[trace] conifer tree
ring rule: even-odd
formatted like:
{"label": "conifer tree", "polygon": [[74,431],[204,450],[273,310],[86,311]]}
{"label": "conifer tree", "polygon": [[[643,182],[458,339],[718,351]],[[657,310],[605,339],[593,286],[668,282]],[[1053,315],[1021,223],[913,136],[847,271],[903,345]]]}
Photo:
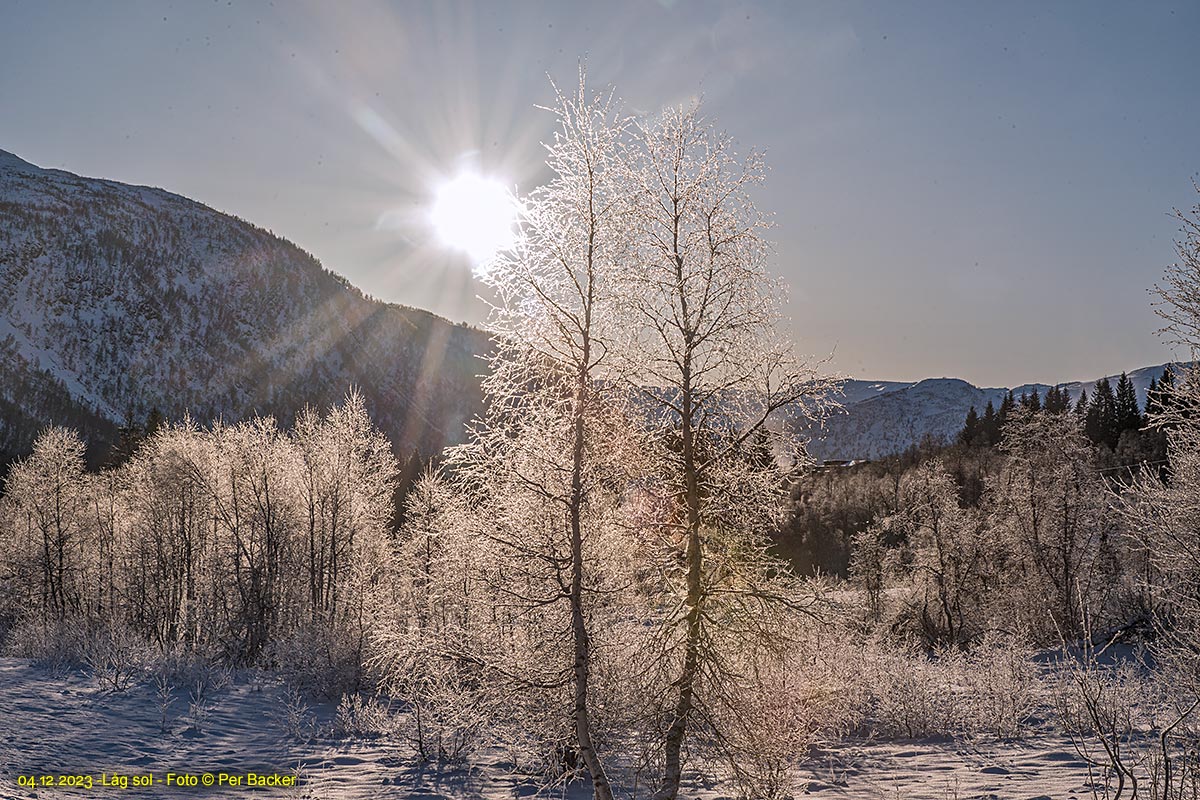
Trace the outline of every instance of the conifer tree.
{"label": "conifer tree", "polygon": [[1081,422],[1086,419],[1090,405],[1089,397],[1086,388],[1082,388],[1078,399],[1074,408],[1074,412]]}
{"label": "conifer tree", "polygon": [[[1072,401],[1069,390],[1065,386],[1061,388],[1061,397],[1064,413],[1072,413],[1075,409],[1076,402]],[[1083,390],[1081,386],[1081,397]]]}
{"label": "conifer tree", "polygon": [[1172,365],[1167,365],[1158,383],[1156,401],[1158,413],[1163,414],[1167,413],[1174,409],[1177,404],[1176,380],[1175,371]]}
{"label": "conifer tree", "polygon": [[1003,430],[1007,418],[1016,406],[1016,402],[1013,394],[1010,389],[1002,402],[998,414],[998,428]]}
{"label": "conifer tree", "polygon": [[1120,431],[1118,425],[1116,395],[1110,382],[1106,377],[1098,381],[1095,401],[1099,403],[1100,412],[1099,417],[1102,442],[1115,450],[1119,437]]}
{"label": "conifer tree", "polygon": [[144,428],[144,434],[146,438],[151,437],[163,427],[166,421],[164,416],[157,406],[152,408],[148,415]]}
{"label": "conifer tree", "polygon": [[1116,397],[1110,382],[1107,378],[1102,378],[1096,382],[1085,420],[1085,434],[1095,445],[1104,444],[1115,450],[1120,432],[1117,422]]}
{"label": "conifer tree", "polygon": [[1133,384],[1126,373],[1122,373],[1116,389],[1115,404],[1117,435],[1127,430],[1137,431],[1143,426],[1143,420]]}
{"label": "conifer tree", "polygon": [[1053,413],[1058,401],[1058,386],[1051,386],[1047,391],[1043,403],[1044,410]]}
{"label": "conifer tree", "polygon": [[1152,377],[1147,388],[1147,392],[1145,408],[1145,417],[1148,419],[1153,417],[1157,411],[1158,407],[1157,402],[1158,387],[1156,379]]}
{"label": "conifer tree", "polygon": [[969,409],[965,419],[964,426],[959,435],[959,442],[968,446],[973,446],[979,442],[981,433],[981,424],[976,408],[972,405]]}
{"label": "conifer tree", "polygon": [[993,402],[989,400],[985,409],[981,424],[981,432],[983,436],[984,443],[989,446],[995,446],[999,441],[999,426]]}
{"label": "conifer tree", "polygon": [[1057,414],[1066,412],[1070,407],[1069,397],[1066,390],[1058,386],[1053,386],[1047,393],[1045,404],[1045,410]]}
{"label": "conifer tree", "polygon": [[144,439],[144,433],[141,427],[135,423],[131,415],[127,417],[126,423],[118,428],[116,441],[109,454],[109,466],[118,466],[130,460]]}
{"label": "conifer tree", "polygon": [[[1157,463],[1167,462],[1170,456],[1168,446],[1168,432],[1173,425],[1171,412],[1176,402],[1174,369],[1168,364],[1157,382],[1152,380],[1147,392],[1145,419],[1153,428],[1147,433],[1150,438],[1150,460]],[[1160,471],[1165,475],[1170,471],[1165,467]]]}
{"label": "conifer tree", "polygon": [[1097,388],[1087,405],[1084,420],[1084,429],[1086,437],[1094,444],[1100,444],[1103,440],[1104,436],[1101,418],[1102,414],[1101,402]]}

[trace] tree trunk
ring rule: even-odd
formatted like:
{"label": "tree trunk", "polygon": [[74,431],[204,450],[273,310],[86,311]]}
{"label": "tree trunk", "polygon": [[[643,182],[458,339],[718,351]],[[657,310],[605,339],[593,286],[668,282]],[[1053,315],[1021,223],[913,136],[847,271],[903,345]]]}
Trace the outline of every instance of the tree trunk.
{"label": "tree trunk", "polygon": [[661,787],[655,796],[656,800],[676,800],[682,777],[682,746],[686,736],[688,720],[693,707],[695,681],[699,671],[701,595],[700,582],[701,552],[698,529],[691,529],[688,534],[687,558],[689,566],[686,625],[686,638],[684,662],[678,683],[679,691],[671,724],[665,739],[664,775]]}
{"label": "tree trunk", "polygon": [[[613,800],[612,789],[591,737],[591,722],[588,704],[588,694],[590,675],[590,640],[583,608],[583,562],[582,539],[583,469],[585,454],[585,408],[588,389],[587,382],[590,354],[590,344],[585,328],[581,365],[577,381],[573,424],[572,481],[569,511],[570,520],[571,578],[569,596],[574,647],[573,671],[574,687],[574,719],[579,753],[591,777],[595,800]],[[585,311],[585,325],[590,327],[590,302]]]}
{"label": "tree trunk", "polygon": [[700,497],[692,403],[689,362],[685,362],[682,404],[682,454],[684,473],[687,528],[686,560],[687,564],[686,631],[684,662],[677,685],[679,689],[671,724],[664,740],[664,776],[655,800],[676,800],[682,776],[682,746],[686,737],[688,721],[694,706],[695,681],[699,673],[702,601],[702,576],[703,555],[700,537]]}

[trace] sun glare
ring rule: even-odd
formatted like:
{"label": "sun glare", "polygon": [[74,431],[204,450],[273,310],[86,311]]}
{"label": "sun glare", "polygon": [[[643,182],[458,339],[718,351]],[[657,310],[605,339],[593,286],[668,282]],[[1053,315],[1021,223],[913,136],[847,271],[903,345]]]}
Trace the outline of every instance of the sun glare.
{"label": "sun glare", "polygon": [[464,173],[442,185],[438,191],[431,212],[432,224],[439,238],[447,245],[466,252],[477,265],[486,262],[498,252],[511,247],[515,240],[517,205],[511,193],[499,182],[474,174]]}

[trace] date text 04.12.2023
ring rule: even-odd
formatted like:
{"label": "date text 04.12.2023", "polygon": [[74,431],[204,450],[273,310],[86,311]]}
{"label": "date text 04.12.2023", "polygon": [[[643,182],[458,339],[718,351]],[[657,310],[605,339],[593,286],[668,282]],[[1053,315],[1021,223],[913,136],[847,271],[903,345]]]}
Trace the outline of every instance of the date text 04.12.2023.
{"label": "date text 04.12.2023", "polygon": [[179,773],[169,772],[162,776],[152,774],[139,774],[135,775],[103,773],[99,774],[18,775],[18,785],[25,788],[58,787],[86,789],[101,788],[124,789],[149,787],[156,784],[182,788],[195,787],[237,787],[252,788],[293,787],[299,784],[295,775],[252,773]]}

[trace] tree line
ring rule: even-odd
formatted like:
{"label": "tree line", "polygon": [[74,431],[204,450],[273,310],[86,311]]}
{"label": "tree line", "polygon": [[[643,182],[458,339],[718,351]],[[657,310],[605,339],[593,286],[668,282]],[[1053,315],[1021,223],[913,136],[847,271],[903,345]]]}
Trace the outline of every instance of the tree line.
{"label": "tree line", "polygon": [[1105,445],[1111,450],[1116,450],[1123,435],[1142,430],[1148,419],[1156,415],[1161,407],[1174,403],[1174,369],[1168,364],[1160,377],[1151,379],[1147,392],[1147,405],[1143,413],[1133,383],[1126,373],[1121,374],[1115,389],[1108,377],[1097,380],[1090,397],[1085,387],[1073,404],[1066,388],[1057,385],[1048,388],[1044,400],[1036,388],[1015,398],[1010,389],[998,409],[989,401],[982,415],[971,405],[956,440],[972,446],[997,446],[1000,442],[1002,428],[1012,410],[1018,406],[1036,411],[1045,410],[1054,414],[1072,412],[1078,417],[1089,440],[1096,445]]}
{"label": "tree line", "polygon": [[[74,431],[51,427],[39,437],[31,455],[11,468],[2,504],[4,613],[10,624],[22,624],[25,636],[71,638],[73,628],[105,638],[127,630],[162,649],[184,648],[236,666],[280,657],[272,648],[306,645],[330,658],[345,658],[352,668],[347,689],[359,682],[368,589],[384,575],[391,508],[391,480],[397,469],[388,443],[371,424],[361,396],[352,394],[344,404],[323,415],[305,411],[292,431],[281,431],[270,418],[203,429],[188,421],[161,427],[148,436],[124,465],[94,473],[85,471],[83,443]],[[347,642],[360,642],[350,653],[338,648]]]}

